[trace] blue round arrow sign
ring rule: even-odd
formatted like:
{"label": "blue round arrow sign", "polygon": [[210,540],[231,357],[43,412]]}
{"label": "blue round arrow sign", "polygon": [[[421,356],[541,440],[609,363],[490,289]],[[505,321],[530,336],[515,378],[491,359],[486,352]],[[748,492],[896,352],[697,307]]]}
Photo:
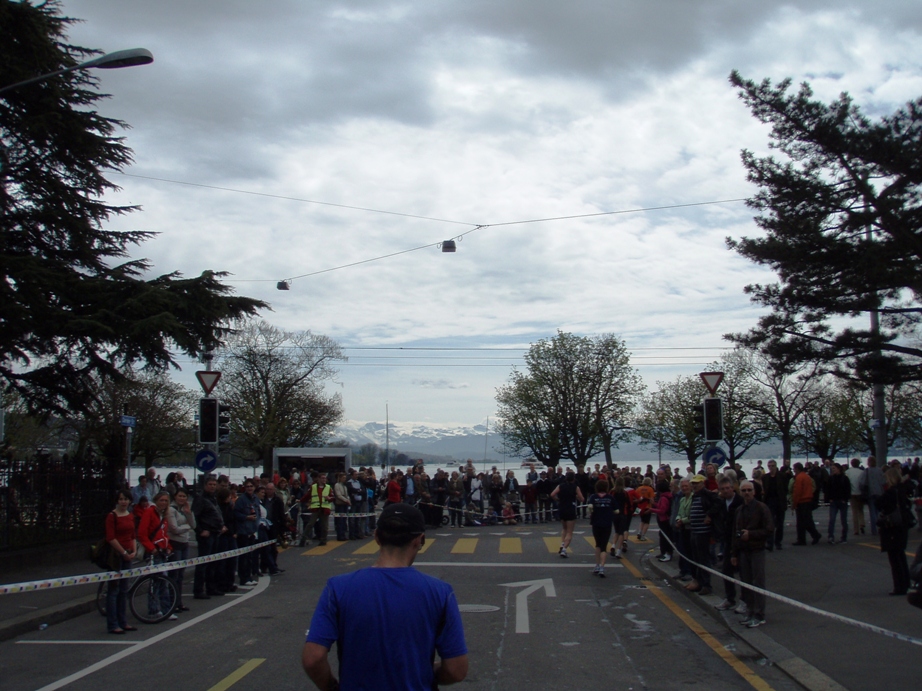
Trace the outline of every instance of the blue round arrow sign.
{"label": "blue round arrow sign", "polygon": [[195,461],[195,465],[198,470],[203,473],[208,473],[212,471],[217,467],[218,459],[216,454],[212,451],[207,449],[203,449],[196,454]]}
{"label": "blue round arrow sign", "polygon": [[727,456],[723,449],[715,446],[708,449],[704,452],[703,457],[705,464],[712,463],[719,469],[727,460]]}

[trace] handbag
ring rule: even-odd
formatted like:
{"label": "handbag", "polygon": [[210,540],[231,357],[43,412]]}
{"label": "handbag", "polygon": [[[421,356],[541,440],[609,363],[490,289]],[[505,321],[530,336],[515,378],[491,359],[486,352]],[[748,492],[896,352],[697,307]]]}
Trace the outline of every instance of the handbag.
{"label": "handbag", "polygon": [[903,515],[899,506],[887,513],[878,515],[877,524],[878,529],[893,530],[897,530],[903,528]]}
{"label": "handbag", "polygon": [[[89,552],[89,558],[91,562],[100,568],[112,571],[120,570],[122,566],[122,560],[121,556],[111,545],[107,539],[103,538],[91,545]],[[114,511],[110,513],[114,514]]]}

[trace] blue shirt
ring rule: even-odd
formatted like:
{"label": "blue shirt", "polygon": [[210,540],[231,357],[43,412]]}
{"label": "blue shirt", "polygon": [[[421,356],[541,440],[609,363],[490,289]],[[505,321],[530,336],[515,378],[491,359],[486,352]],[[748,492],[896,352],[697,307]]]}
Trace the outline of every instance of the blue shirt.
{"label": "blue shirt", "polygon": [[451,586],[411,567],[401,568],[368,568],[328,579],[314,614],[305,640],[330,649],[336,642],[339,659],[340,688],[344,691],[366,689],[404,691],[409,690],[430,691],[433,685],[433,654],[436,650],[443,660],[467,655],[459,609]]}

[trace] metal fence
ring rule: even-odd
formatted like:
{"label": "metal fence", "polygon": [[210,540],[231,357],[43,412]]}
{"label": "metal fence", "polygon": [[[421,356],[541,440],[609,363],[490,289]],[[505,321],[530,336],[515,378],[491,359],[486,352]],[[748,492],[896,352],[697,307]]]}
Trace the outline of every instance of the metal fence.
{"label": "metal fence", "polygon": [[95,539],[102,536],[105,515],[113,509],[117,474],[111,470],[106,459],[93,459],[78,461],[66,458],[56,459],[48,455],[40,455],[28,460],[0,460],[0,552],[34,546],[53,544],[76,539]]}

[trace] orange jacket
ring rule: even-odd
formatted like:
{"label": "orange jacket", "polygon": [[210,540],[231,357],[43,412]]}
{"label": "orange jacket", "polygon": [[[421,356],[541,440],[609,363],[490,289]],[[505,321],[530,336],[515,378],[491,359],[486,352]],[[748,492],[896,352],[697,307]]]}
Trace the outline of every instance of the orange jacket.
{"label": "orange jacket", "polygon": [[795,475],[792,496],[792,502],[795,506],[802,503],[811,502],[813,498],[813,482],[808,473],[803,471]]}

